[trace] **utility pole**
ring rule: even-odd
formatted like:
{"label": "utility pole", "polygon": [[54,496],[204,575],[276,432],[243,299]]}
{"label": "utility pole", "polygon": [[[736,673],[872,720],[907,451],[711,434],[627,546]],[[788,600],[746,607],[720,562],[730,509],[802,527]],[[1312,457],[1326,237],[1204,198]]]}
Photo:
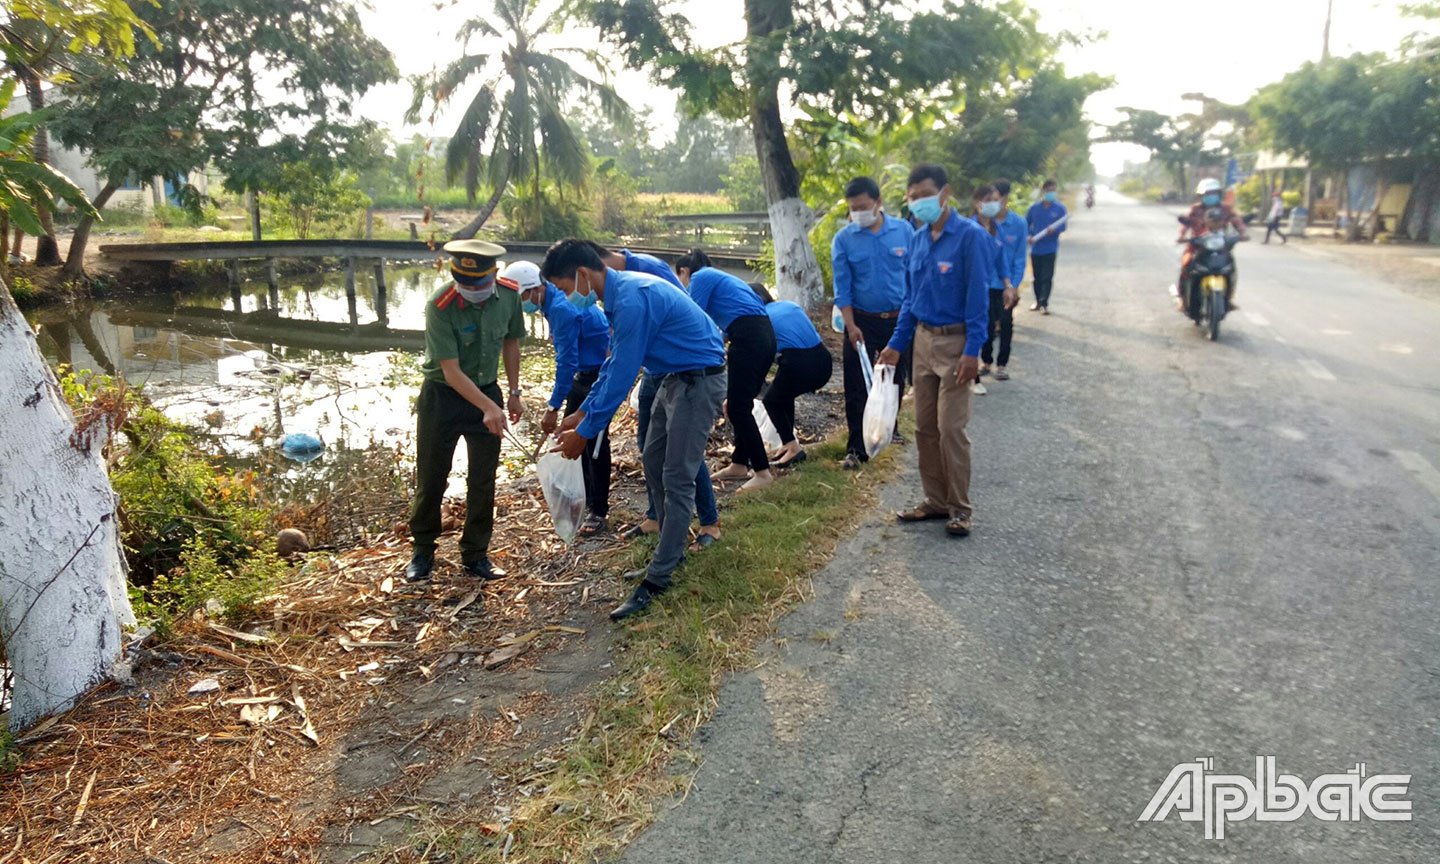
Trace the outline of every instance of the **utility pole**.
{"label": "utility pole", "polygon": [[1333,0],[1327,0],[1327,13],[1323,36],[1322,62],[1330,59],[1330,40],[1331,24],[1333,12]]}

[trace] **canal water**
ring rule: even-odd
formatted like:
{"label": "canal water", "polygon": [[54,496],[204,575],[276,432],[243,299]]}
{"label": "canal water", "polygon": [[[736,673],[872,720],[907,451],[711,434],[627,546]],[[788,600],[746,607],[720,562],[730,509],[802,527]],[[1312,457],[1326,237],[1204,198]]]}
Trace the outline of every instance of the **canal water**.
{"label": "canal water", "polygon": [[[413,457],[413,401],[420,383],[425,302],[450,277],[433,266],[389,266],[385,269],[387,291],[378,293],[371,268],[358,268],[354,303],[347,298],[344,271],[282,279],[277,292],[270,291],[258,266],[236,292],[219,285],[164,294],[104,298],[31,312],[41,350],[52,363],[125,378],[171,418],[208,435],[238,465],[265,459],[273,465],[285,434],[313,434],[325,447],[313,462],[279,461],[294,476],[347,470],[356,453],[381,446]],[[553,383],[554,363],[542,316],[526,316],[531,338],[525,339],[521,372],[527,412],[502,451],[502,472],[523,472],[539,438],[538,422]],[[463,487],[466,453],[458,446],[451,481],[452,493]],[[755,279],[753,272],[734,270],[741,278]]]}

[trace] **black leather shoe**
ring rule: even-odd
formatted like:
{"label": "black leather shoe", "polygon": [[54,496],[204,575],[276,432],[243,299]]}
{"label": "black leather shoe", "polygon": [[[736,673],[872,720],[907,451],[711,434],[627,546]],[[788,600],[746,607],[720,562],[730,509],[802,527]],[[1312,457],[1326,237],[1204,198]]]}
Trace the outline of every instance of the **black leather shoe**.
{"label": "black leather shoe", "polygon": [[413,556],[406,570],[405,578],[407,582],[417,582],[429,580],[433,569],[434,560],[433,555],[417,554]]}
{"label": "black leather shoe", "polygon": [[609,617],[611,621],[619,621],[643,611],[650,605],[653,599],[659,592],[653,592],[647,583],[641,582],[627,600],[618,607],[610,612]]}
{"label": "black leather shoe", "polygon": [[507,575],[505,570],[493,566],[485,555],[474,561],[462,563],[462,568],[464,575],[474,578],[478,578],[486,580],[495,580],[503,578]]}

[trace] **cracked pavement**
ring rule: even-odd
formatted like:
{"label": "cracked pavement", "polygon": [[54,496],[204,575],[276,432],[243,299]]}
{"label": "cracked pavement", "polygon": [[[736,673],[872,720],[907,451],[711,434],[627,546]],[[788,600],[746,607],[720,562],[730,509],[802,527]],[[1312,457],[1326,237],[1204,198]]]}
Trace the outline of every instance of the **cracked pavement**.
{"label": "cracked pavement", "polygon": [[[897,527],[886,513],[913,501],[919,480],[911,463],[815,582],[815,598],[782,620],[754,670],[727,679],[714,717],[696,742],[703,761],[687,799],[671,803],[623,856],[628,864],[870,862],[1264,862],[1429,864],[1440,859],[1440,751],[1436,740],[1440,658],[1440,306],[1292,245],[1239,247],[1241,310],[1227,318],[1219,344],[1207,343],[1173,308],[1164,288],[1177,270],[1173,215],[1103,195],[1097,210],[1078,213],[1063,241],[1050,318],[1018,310],[1011,382],[991,382],[972,419],[976,532],[968,540],[948,540],[937,525]],[[1411,773],[1412,822],[1239,822],[1223,841],[1206,840],[1195,822],[1138,823],[1141,811],[1176,763],[1212,755],[1220,772],[1248,773],[1261,754],[1306,780],[1365,762],[1371,773]]]}

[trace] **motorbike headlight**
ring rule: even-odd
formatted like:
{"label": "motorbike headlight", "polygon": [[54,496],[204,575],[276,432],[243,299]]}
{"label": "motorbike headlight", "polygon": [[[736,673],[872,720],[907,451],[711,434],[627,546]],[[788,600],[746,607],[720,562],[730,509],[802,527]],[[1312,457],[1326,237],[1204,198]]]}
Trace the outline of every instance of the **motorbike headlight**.
{"label": "motorbike headlight", "polygon": [[1226,245],[1225,238],[1217,234],[1213,234],[1205,238],[1204,245],[1207,250],[1214,251],[1223,251]]}

